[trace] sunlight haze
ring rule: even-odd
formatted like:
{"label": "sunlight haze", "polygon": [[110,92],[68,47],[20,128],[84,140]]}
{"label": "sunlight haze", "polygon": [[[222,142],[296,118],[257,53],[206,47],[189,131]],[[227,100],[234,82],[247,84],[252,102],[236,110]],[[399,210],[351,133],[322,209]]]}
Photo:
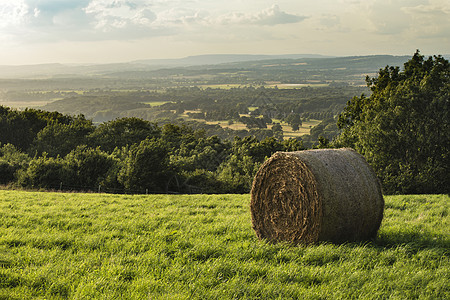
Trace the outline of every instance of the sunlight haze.
{"label": "sunlight haze", "polygon": [[380,0],[320,0],[316,1],[288,0],[273,1],[253,0],[204,1],[200,0],[49,0],[0,0],[0,65],[11,65],[54,63],[103,63],[124,62],[142,59],[178,58],[204,54],[299,54],[308,53],[339,56],[381,54],[410,55],[417,49],[428,55],[450,54],[450,0],[402,0],[398,1]]}

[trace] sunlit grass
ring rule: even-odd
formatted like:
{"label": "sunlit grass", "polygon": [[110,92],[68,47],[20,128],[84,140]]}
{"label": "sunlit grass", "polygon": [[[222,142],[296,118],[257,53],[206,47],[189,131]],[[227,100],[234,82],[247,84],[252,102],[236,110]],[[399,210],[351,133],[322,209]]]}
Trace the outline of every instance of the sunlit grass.
{"label": "sunlit grass", "polygon": [[40,107],[52,102],[60,99],[61,98],[57,99],[46,100],[26,101],[6,100],[4,100],[0,99],[0,105],[8,107],[22,110],[28,108],[35,108]]}
{"label": "sunlit grass", "polygon": [[161,106],[167,103],[173,103],[170,101],[154,101],[150,102],[145,102],[143,103],[149,105],[153,107]]}
{"label": "sunlit grass", "polygon": [[213,84],[206,84],[202,85],[199,85],[200,88],[205,89],[209,88],[214,89],[227,89],[240,88],[244,88],[252,86],[251,84]]}
{"label": "sunlit grass", "polygon": [[319,120],[311,120],[307,121],[304,121],[297,131],[293,131],[291,126],[284,122],[281,123],[283,130],[283,134],[285,139],[300,137],[304,135],[310,134],[310,129],[322,122]]}
{"label": "sunlit grass", "polygon": [[346,299],[353,298],[376,299],[450,299],[450,238],[449,197],[444,195],[399,196],[386,197],[385,216],[377,239],[371,242],[336,245],[325,243],[308,247],[283,244],[272,245],[257,239],[251,227],[248,195],[133,195],[78,194],[0,191],[0,299],[238,299]]}
{"label": "sunlit grass", "polygon": [[268,82],[265,84],[260,85],[248,84],[236,84],[232,83],[218,84],[206,84],[198,85],[199,88],[205,89],[209,88],[214,89],[223,89],[244,88],[253,86],[258,87],[272,88],[285,89],[294,89],[306,87],[317,88],[327,87],[330,85],[327,83],[318,83],[314,82],[308,83],[298,83],[294,84],[288,83],[281,83],[277,82],[277,83]]}
{"label": "sunlit grass", "polygon": [[[293,131],[291,126],[284,122],[281,122],[281,127],[282,125],[283,131],[284,139],[299,137],[309,134],[311,129],[322,121],[318,120],[310,120],[302,123],[298,131]],[[247,126],[244,123],[235,121],[231,123],[227,121],[206,121],[202,119],[194,119],[187,116],[187,114],[184,116],[186,120],[194,120],[199,122],[203,122],[210,125],[218,125],[224,128],[228,128],[234,130],[248,130]],[[271,129],[273,125],[267,125],[267,129]],[[279,123],[279,120],[272,120],[275,122]],[[190,111],[193,112],[195,111]]]}
{"label": "sunlit grass", "polygon": [[294,84],[290,84],[279,83],[275,84],[272,84],[264,86],[267,88],[275,88],[275,87],[279,89],[294,89],[301,88],[305,87],[318,88],[328,87],[330,85],[327,83],[308,83]]}

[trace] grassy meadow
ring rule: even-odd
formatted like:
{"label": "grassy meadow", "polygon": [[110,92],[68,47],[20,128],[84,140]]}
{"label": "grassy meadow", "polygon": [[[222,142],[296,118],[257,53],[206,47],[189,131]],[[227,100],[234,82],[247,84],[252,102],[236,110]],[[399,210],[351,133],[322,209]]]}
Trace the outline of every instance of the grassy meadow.
{"label": "grassy meadow", "polygon": [[[293,131],[291,126],[286,123],[279,120],[274,120],[274,122],[280,123],[281,127],[282,125],[284,139],[294,138],[309,134],[311,129],[312,128],[320,123],[322,121],[311,119],[313,120],[304,121],[297,131]],[[203,122],[210,125],[218,125],[224,128],[228,128],[234,130],[248,130],[247,126],[241,122],[234,122],[230,125],[228,121],[206,121],[202,119],[195,119],[191,118],[186,114],[183,115],[186,120],[193,120],[199,122]],[[271,129],[273,125],[268,125],[266,128]]]}
{"label": "grassy meadow", "polygon": [[120,195],[4,191],[0,192],[0,299],[353,299],[450,299],[450,238],[449,195],[387,196],[384,220],[376,240],[364,243],[353,243],[338,245],[326,243],[307,247],[284,244],[273,245],[257,239],[252,229],[249,207],[250,195]]}

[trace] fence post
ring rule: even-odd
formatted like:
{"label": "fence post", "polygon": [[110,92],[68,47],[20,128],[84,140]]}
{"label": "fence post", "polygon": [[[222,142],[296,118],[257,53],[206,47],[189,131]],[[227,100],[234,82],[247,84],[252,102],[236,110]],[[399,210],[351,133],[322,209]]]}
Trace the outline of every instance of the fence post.
{"label": "fence post", "polygon": [[102,192],[101,191],[101,185],[99,185],[98,189],[98,193]]}
{"label": "fence post", "polygon": [[60,190],[61,192],[62,188],[63,183],[61,181],[60,184],[59,190]]}

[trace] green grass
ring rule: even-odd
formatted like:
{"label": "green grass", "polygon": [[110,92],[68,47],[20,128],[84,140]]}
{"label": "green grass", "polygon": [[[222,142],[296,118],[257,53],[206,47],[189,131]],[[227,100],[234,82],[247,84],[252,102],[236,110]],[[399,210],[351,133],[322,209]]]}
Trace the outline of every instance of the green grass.
{"label": "green grass", "polygon": [[149,105],[153,107],[161,106],[167,103],[172,103],[172,101],[154,101],[150,102],[145,102],[143,103]]}
{"label": "green grass", "polygon": [[318,83],[310,82],[312,83],[298,84],[288,84],[280,83],[268,85],[264,86],[267,88],[273,88],[277,87],[279,89],[295,89],[305,87],[320,88],[327,87],[330,85],[327,83]]}
{"label": "green grass", "polygon": [[134,195],[75,194],[9,191],[0,191],[0,299],[352,299],[450,299],[450,240],[449,195],[387,196],[385,216],[377,239],[371,242],[336,245],[325,243],[308,247],[283,244],[272,245],[257,239],[251,227],[248,195]]}
{"label": "green grass", "polygon": [[209,88],[214,89],[226,89],[239,88],[243,88],[251,86],[251,84],[234,84],[230,83],[232,84],[209,84],[199,85],[200,88],[205,89]]}
{"label": "green grass", "polygon": [[304,121],[300,127],[298,131],[293,131],[291,126],[284,122],[281,123],[283,129],[284,139],[294,138],[296,137],[300,137],[304,135],[310,134],[310,130],[321,122],[321,120],[311,120],[307,121]]}
{"label": "green grass", "polygon": [[[305,87],[309,87],[318,88],[327,87],[330,85],[327,83],[320,83],[314,82],[298,84],[287,84],[278,82],[274,83],[268,82],[267,84],[261,85],[267,88],[275,88],[275,87],[279,89],[293,89]],[[216,89],[222,89],[243,88],[253,86],[255,85],[251,84],[238,84],[230,83],[228,84],[207,84],[199,85],[200,88],[205,89],[209,88]]]}
{"label": "green grass", "polygon": [[[284,139],[294,138],[296,137],[300,137],[304,135],[310,134],[311,128],[317,125],[322,121],[318,120],[311,120],[303,122],[298,131],[293,131],[291,126],[286,123],[279,120],[274,120],[274,122],[281,123],[283,129]],[[190,118],[186,113],[184,116],[185,120],[194,120],[199,122],[203,122],[207,124],[214,125],[218,125],[224,128],[228,128],[234,130],[248,130],[247,126],[241,122],[233,122],[233,124],[229,124],[228,121],[206,121],[202,119],[196,119]],[[266,128],[271,129],[273,125],[268,125]]]}

